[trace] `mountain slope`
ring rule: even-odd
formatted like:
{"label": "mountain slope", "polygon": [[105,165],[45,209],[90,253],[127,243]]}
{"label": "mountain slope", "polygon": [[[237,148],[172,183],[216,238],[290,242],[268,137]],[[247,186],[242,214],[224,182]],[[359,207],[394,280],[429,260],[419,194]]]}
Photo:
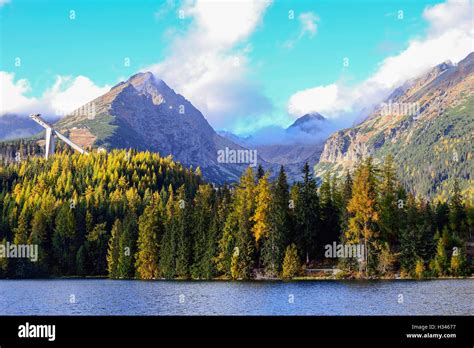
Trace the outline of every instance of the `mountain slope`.
{"label": "mountain slope", "polygon": [[37,133],[41,131],[42,127],[26,116],[22,116],[14,114],[7,114],[0,116],[0,140],[8,140],[18,138],[28,137]]}
{"label": "mountain slope", "polygon": [[218,163],[217,151],[227,148],[236,150],[242,147],[218,135],[209,124],[200,111],[181,95],[176,93],[163,81],[155,78],[150,72],[133,75],[129,80],[120,83],[115,86],[107,93],[75,111],[57,123],[56,127],[67,134],[72,140],[85,147],[94,146],[100,146],[106,148],[133,148],[139,150],[147,150],[158,152],[163,156],[171,155],[186,166],[200,167],[206,179],[217,182],[236,180],[246,164]]}
{"label": "mountain slope", "polygon": [[260,157],[269,164],[263,166],[266,169],[272,169],[275,174],[281,164],[284,166],[290,181],[296,181],[301,179],[301,171],[306,161],[312,166],[316,164],[319,160],[320,155],[323,149],[324,139],[329,122],[326,118],[318,113],[313,113],[301,116],[295,122],[285,129],[282,129],[278,136],[273,135],[272,143],[266,144],[260,143],[259,134],[253,136],[241,137],[227,131],[219,131],[220,135],[244,147],[256,149]]}
{"label": "mountain slope", "polygon": [[358,161],[368,156],[373,156],[376,161],[381,161],[387,154],[392,154],[398,163],[403,164],[399,169],[401,180],[417,194],[445,199],[455,177],[459,178],[463,189],[473,194],[472,174],[474,170],[472,158],[474,127],[474,52],[455,65],[449,62],[442,63],[417,79],[408,82],[394,91],[392,95],[363,122],[355,127],[339,131],[331,135],[326,142],[319,162],[315,167],[316,175],[321,176],[327,169],[341,174],[346,168],[350,168]]}

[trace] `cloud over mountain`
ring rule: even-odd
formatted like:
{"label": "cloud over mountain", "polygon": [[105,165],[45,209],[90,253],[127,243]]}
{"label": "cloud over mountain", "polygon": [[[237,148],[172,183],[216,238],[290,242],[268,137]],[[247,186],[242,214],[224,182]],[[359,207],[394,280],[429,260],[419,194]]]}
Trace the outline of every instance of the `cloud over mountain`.
{"label": "cloud over mountain", "polygon": [[263,16],[271,1],[252,1],[248,0],[232,2],[199,1],[187,2],[180,10],[185,19],[192,20],[185,34],[176,34],[171,44],[168,55],[162,62],[146,68],[170,83],[178,91],[189,98],[203,113],[213,126],[219,128],[231,124],[235,118],[254,116],[273,108],[271,102],[261,91],[261,86],[251,79],[251,72],[248,55],[252,49],[251,45],[247,45],[246,41],[261,23]]}
{"label": "cloud over mountain", "polygon": [[361,83],[355,86],[349,86],[342,82],[336,82],[332,84],[316,86],[295,92],[289,99],[287,107],[289,113],[295,115],[312,112],[320,112],[331,118],[350,115],[354,119],[357,111],[370,108],[372,104],[385,98],[392,89],[397,87],[409,79],[415,78],[440,62],[448,60],[456,62],[462,59],[473,49],[474,35],[474,28],[472,24],[472,16],[474,9],[473,3],[468,0],[449,0],[445,3],[426,7],[423,13],[423,18],[429,22],[429,28],[424,38],[414,38],[408,44],[407,48],[398,54],[388,57],[380,63],[375,73]]}
{"label": "cloud over mountain", "polygon": [[95,85],[93,81],[86,77],[81,75],[75,77],[69,76],[56,76],[55,83],[39,97],[29,97],[28,94],[31,89],[30,82],[26,79],[20,79],[15,81],[15,74],[2,71],[0,71],[0,84],[2,88],[0,95],[0,116],[8,113],[23,114],[29,114],[40,110],[42,114],[49,116],[55,115],[57,116],[64,115],[83,105],[108,91],[111,87],[107,85],[102,87]]}

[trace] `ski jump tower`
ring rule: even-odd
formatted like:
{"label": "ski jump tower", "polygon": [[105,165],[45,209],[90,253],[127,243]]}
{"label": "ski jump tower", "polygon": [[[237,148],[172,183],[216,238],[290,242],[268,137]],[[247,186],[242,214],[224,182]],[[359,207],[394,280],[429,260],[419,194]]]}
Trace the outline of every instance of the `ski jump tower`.
{"label": "ski jump tower", "polygon": [[86,151],[53,128],[53,126],[48,123],[41,118],[39,114],[33,114],[29,116],[36,122],[46,129],[46,136],[45,141],[46,139],[45,150],[45,158],[47,159],[54,154],[56,137],[60,139],[77,151],[82,154],[88,154],[88,152]]}

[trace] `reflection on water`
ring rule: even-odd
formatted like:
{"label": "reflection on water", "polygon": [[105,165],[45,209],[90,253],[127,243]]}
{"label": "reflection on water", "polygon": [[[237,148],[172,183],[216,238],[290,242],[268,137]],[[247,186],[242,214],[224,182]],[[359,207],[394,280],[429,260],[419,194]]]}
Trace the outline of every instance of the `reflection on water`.
{"label": "reflection on water", "polygon": [[95,279],[72,279],[68,280],[0,280],[0,315],[474,315],[474,279],[415,281],[312,281],[288,282],[229,282],[219,281],[209,282],[187,281],[138,281]]}

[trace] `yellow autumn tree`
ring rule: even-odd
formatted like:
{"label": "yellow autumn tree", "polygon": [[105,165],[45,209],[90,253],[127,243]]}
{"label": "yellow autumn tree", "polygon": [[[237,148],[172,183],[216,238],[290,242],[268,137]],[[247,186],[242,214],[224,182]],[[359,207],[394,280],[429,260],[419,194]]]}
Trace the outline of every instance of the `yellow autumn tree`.
{"label": "yellow autumn tree", "polygon": [[252,217],[252,221],[255,223],[252,227],[252,232],[256,241],[257,245],[260,239],[268,235],[269,227],[269,220],[271,195],[269,181],[269,175],[267,172],[259,181],[256,187],[256,206],[254,215]]}
{"label": "yellow autumn tree", "polygon": [[365,273],[367,276],[368,270],[368,261],[370,257],[370,240],[377,235],[377,223],[379,219],[379,215],[376,208],[377,197],[375,169],[372,163],[372,159],[370,157],[358,167],[355,173],[352,192],[353,194],[348,204],[348,211],[351,216],[349,220],[348,229],[345,234],[348,242],[357,243],[362,240],[364,244],[364,255]]}

